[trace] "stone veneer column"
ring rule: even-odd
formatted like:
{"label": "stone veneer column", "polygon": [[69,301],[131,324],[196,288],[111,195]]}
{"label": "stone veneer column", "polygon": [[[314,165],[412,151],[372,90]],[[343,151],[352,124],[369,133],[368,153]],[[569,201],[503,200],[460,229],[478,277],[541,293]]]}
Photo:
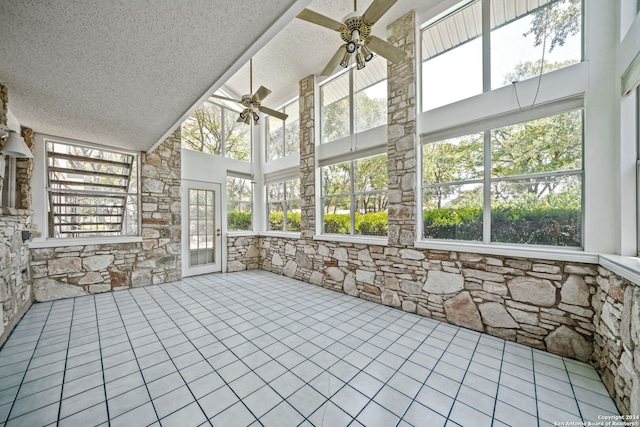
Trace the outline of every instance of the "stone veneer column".
{"label": "stone veneer column", "polygon": [[[0,124],[7,125],[8,115],[8,90],[4,85],[0,84]],[[2,193],[6,164],[4,155],[0,155],[0,194]]]}
{"label": "stone veneer column", "polygon": [[132,286],[163,283],[181,279],[181,131],[179,127],[173,134],[152,152],[142,153],[142,165],[141,176],[142,188],[141,192],[142,204],[142,253],[138,255],[138,261],[131,275]]}
{"label": "stone veneer column", "polygon": [[315,137],[314,114],[314,94],[315,80],[313,74],[300,81],[299,89],[300,125],[300,176],[301,198],[301,238],[312,239],[315,232]]}
{"label": "stone veneer column", "polygon": [[388,219],[388,241],[390,246],[412,246],[416,238],[416,202],[415,184],[416,176],[416,132],[415,47],[415,13],[412,11],[388,26],[388,41],[408,53],[403,61],[396,64],[388,61],[388,141],[387,145],[388,163],[388,196],[389,200]]}
{"label": "stone veneer column", "polygon": [[[16,201],[15,205],[17,209],[32,210],[32,191],[31,186],[34,163],[32,158],[16,158]],[[21,134],[24,139],[26,144],[31,151],[33,151],[34,141],[33,137],[34,131],[30,128],[22,128]]]}

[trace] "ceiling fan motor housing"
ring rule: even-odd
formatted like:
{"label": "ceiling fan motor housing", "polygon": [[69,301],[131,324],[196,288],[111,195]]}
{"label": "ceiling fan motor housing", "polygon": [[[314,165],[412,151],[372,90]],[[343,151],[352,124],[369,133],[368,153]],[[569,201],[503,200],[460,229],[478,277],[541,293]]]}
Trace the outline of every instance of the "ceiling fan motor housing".
{"label": "ceiling fan motor housing", "polygon": [[344,17],[343,26],[340,31],[341,37],[343,41],[348,42],[352,41],[353,37],[353,32],[358,29],[359,33],[360,40],[366,40],[370,36],[371,32],[371,25],[364,20],[359,12],[353,12]]}

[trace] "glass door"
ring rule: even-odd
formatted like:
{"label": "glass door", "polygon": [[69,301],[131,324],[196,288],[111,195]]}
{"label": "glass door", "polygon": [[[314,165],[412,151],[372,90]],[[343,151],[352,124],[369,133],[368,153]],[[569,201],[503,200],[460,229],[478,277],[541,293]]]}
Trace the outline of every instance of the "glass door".
{"label": "glass door", "polygon": [[220,185],[195,182],[183,181],[183,190],[184,194],[183,201],[183,247],[185,256],[183,258],[183,277],[221,271],[221,253],[220,202]]}

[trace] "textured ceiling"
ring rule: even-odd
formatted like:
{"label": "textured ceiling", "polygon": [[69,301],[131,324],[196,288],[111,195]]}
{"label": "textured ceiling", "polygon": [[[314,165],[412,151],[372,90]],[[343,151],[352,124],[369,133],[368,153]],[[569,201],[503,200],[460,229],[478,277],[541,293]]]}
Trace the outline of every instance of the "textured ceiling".
{"label": "textured ceiling", "polygon": [[[253,57],[253,91],[262,85],[272,90],[272,94],[264,101],[264,105],[275,109],[298,94],[298,81],[311,74],[319,75],[342,42],[339,33],[295,18]],[[387,39],[386,26],[413,9],[418,14],[422,14],[431,9],[441,9],[457,2],[449,0],[399,0],[373,27],[373,34],[385,40]],[[353,11],[353,0],[313,0],[307,8],[339,21],[346,15]],[[247,63],[225,83],[224,87],[229,95],[238,96],[249,92],[249,67]],[[359,0],[358,11],[365,11],[374,0]]]}
{"label": "textured ceiling", "polygon": [[[310,74],[319,74],[340,44],[339,34],[294,17],[304,6],[338,20],[353,10],[353,0],[272,0],[265,2],[250,0],[129,0],[104,1],[89,0],[0,0],[0,82],[9,88],[9,109],[23,126],[31,127],[37,132],[111,146],[145,151],[160,142],[215,90],[224,83],[231,96],[249,92],[248,59],[254,57],[254,90],[262,84],[274,91],[264,104],[269,107],[277,107],[297,95],[299,81]],[[460,0],[399,0],[374,27],[374,34],[386,40],[386,26],[412,8],[419,14],[432,8],[439,10]],[[360,0],[358,9],[364,12],[373,0]]]}
{"label": "textured ceiling", "polygon": [[199,99],[203,99],[230,69],[237,68],[248,50],[255,49],[261,36],[271,27],[283,26],[282,17],[306,6],[308,1],[270,0],[266,8],[254,0],[137,0],[100,1],[64,0],[54,1],[32,0],[1,0],[0,7],[0,80],[9,90],[9,108],[21,124],[43,133],[123,148],[147,150],[159,141]]}

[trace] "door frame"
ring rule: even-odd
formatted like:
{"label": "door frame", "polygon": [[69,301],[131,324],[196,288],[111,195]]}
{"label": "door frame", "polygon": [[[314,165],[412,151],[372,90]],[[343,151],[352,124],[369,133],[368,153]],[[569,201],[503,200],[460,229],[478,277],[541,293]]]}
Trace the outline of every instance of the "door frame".
{"label": "door frame", "polygon": [[[183,219],[181,228],[182,230],[182,277],[186,277],[203,274],[218,272],[222,271],[223,252],[222,219],[222,184],[218,183],[190,180],[182,180],[181,191],[182,195],[181,210]],[[189,189],[214,190],[214,230],[214,263],[205,265],[192,267],[190,266],[189,229]]]}

